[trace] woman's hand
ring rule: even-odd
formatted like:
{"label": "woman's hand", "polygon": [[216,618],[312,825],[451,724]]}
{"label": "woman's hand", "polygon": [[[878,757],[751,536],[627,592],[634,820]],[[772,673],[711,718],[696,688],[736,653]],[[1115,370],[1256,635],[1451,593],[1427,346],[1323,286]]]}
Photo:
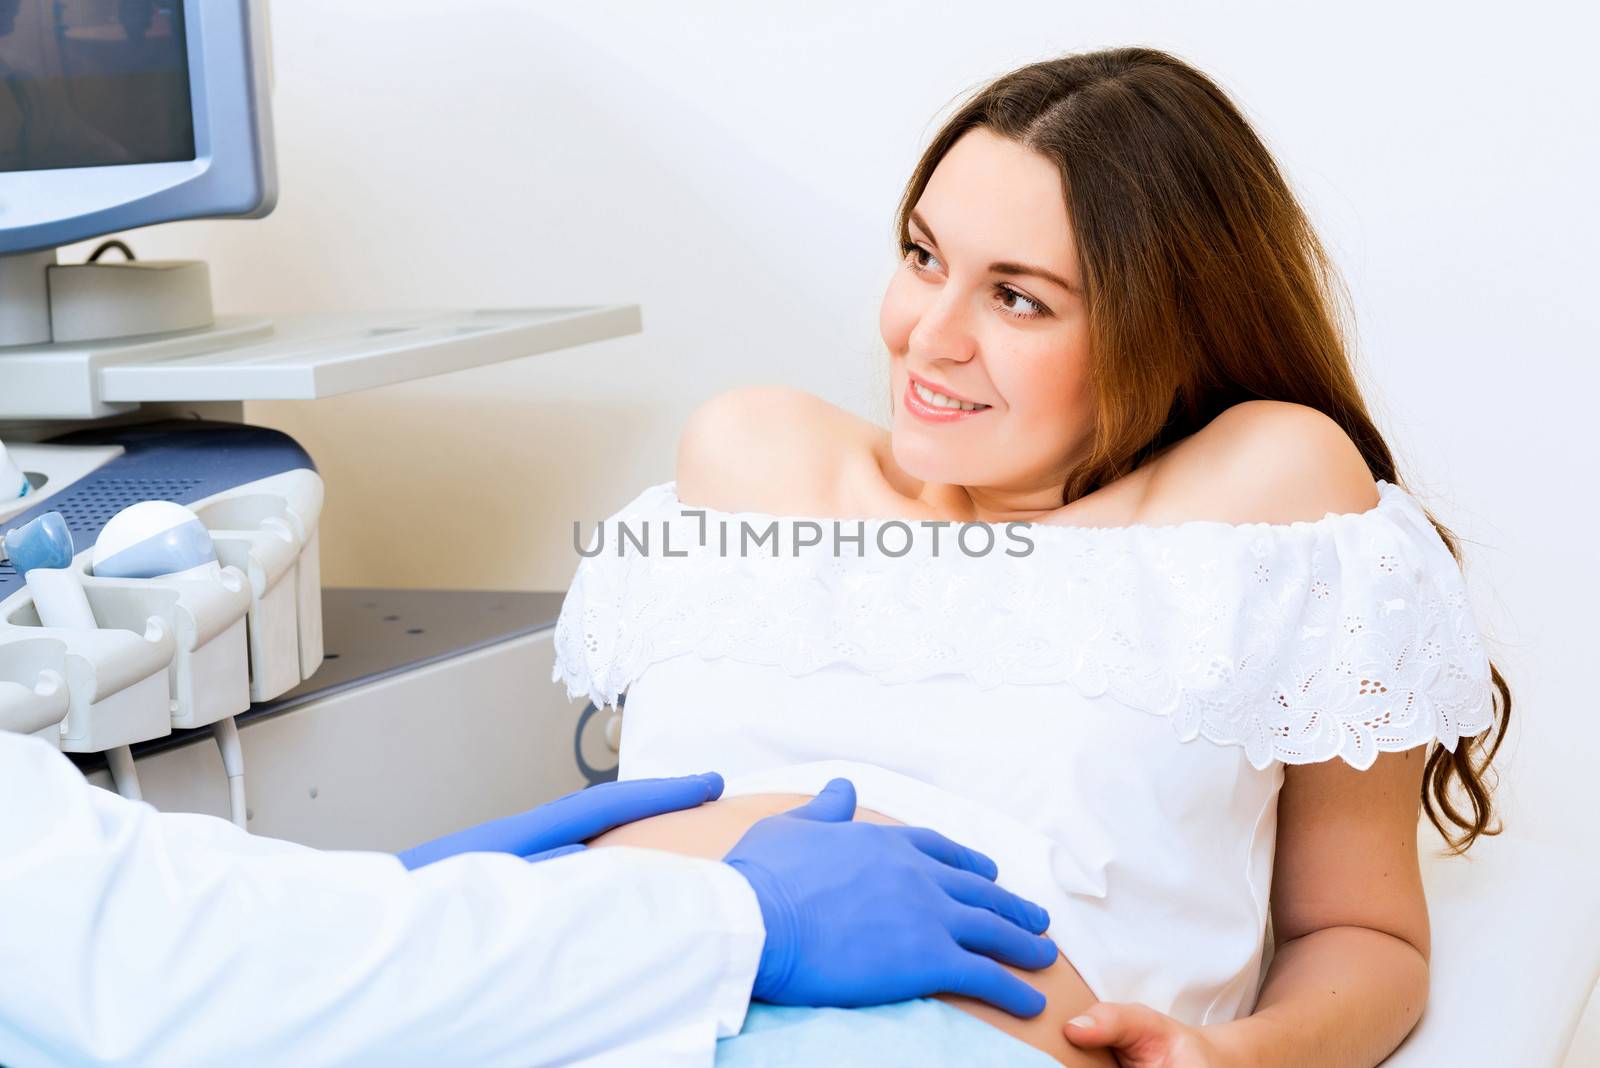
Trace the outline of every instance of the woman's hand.
{"label": "woman's hand", "polygon": [[1110,1048],[1125,1068],[1237,1068],[1239,1061],[1222,1050],[1207,1035],[1207,1030],[1184,1024],[1143,1004],[1098,1002],[1063,1026],[1065,1037],[1075,1045],[1086,1048]]}

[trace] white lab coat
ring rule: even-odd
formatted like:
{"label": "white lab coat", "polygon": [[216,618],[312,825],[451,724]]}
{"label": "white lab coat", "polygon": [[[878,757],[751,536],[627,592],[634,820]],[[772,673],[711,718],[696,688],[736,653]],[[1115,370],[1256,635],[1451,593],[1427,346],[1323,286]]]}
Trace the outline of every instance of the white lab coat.
{"label": "white lab coat", "polygon": [[759,907],[750,886],[726,865],[645,850],[596,850],[533,865],[508,855],[466,854],[409,873],[389,854],[325,851],[248,835],[216,817],[163,813],[89,785],[67,759],[39,740],[0,732],[0,1063],[10,1068],[63,1064],[190,1065],[643,1065],[710,1064],[717,1037],[735,1033],[742,1024],[764,936]]}

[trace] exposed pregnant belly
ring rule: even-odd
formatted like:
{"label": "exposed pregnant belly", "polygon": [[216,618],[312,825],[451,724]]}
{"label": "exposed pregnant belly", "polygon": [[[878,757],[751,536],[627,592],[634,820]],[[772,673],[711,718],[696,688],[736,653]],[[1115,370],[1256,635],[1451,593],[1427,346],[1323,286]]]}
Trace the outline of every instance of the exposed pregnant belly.
{"label": "exposed pregnant belly", "polygon": [[[752,794],[719,800],[694,809],[662,815],[617,828],[590,841],[592,848],[618,845],[650,848],[711,859],[722,858],[756,821],[808,802],[809,796],[797,794]],[[1106,1052],[1078,1049],[1064,1040],[1062,1024],[1097,999],[1064,955],[1052,967],[1036,972],[1007,968],[1044,994],[1048,1003],[1044,1013],[1031,1020],[1020,1020],[982,1002],[960,996],[942,995],[940,999],[1051,1055],[1071,1068],[1114,1068],[1115,1060]],[[887,824],[901,822],[868,809],[857,808],[856,819]],[[1065,955],[1071,947],[1061,947]]]}

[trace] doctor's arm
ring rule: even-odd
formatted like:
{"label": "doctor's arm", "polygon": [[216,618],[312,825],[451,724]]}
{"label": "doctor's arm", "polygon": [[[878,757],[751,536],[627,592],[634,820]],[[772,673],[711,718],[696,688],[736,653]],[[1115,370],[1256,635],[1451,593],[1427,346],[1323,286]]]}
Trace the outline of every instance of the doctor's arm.
{"label": "doctor's arm", "polygon": [[1252,1014],[1232,1022],[1197,1028],[1186,1027],[1145,1006],[1100,1004],[1088,1010],[1091,1026],[1067,1026],[1068,1039],[1084,1045],[1112,1045],[1129,1068],[1210,1068],[1291,1064],[1308,1068],[1371,1068],[1390,1054],[1418,1022],[1428,993],[1429,925],[1417,854],[1419,800],[1427,749],[1381,754],[1371,768],[1360,772],[1339,759],[1288,768],[1280,797],[1272,901],[1276,950]]}
{"label": "doctor's arm", "polygon": [[88,785],[66,758],[35,739],[0,734],[0,1062],[15,1068],[58,1063],[143,1064],[520,1064],[562,1062],[634,1045],[664,1063],[663,1051],[708,1049],[717,1034],[737,1030],[746,1009],[764,938],[760,908],[746,881],[729,866],[634,850],[606,851],[535,865],[511,855],[473,854],[410,873],[391,855],[327,852],[249,835],[213,817],[162,813]]}

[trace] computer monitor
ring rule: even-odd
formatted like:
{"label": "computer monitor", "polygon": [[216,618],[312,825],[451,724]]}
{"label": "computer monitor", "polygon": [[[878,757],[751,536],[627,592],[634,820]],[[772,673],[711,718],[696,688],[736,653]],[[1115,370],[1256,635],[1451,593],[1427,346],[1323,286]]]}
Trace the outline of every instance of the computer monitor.
{"label": "computer monitor", "polygon": [[260,217],[271,211],[276,201],[264,0],[0,0],[0,256],[41,250],[153,223],[203,217]]}

